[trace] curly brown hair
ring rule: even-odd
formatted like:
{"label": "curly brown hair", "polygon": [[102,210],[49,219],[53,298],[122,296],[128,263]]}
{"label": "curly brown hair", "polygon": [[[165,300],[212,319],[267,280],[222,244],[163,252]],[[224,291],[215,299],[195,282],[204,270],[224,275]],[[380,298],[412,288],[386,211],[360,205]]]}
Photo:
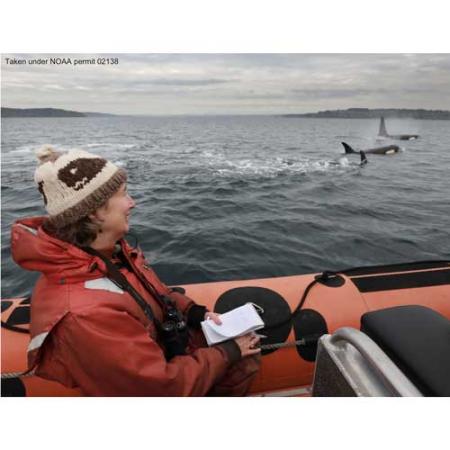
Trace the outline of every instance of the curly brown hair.
{"label": "curly brown hair", "polygon": [[97,236],[101,231],[101,225],[94,223],[87,215],[76,222],[62,227],[57,227],[48,219],[44,221],[43,226],[44,231],[56,238],[74,245],[78,247],[83,247],[90,246]]}

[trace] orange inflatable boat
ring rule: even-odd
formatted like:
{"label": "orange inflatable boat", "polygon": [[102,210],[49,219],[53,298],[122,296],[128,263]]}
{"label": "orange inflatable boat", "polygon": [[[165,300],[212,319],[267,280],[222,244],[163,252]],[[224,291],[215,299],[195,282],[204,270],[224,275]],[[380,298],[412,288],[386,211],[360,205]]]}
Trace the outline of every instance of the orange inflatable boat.
{"label": "orange inflatable boat", "polygon": [[[424,305],[450,319],[450,261],[428,261],[411,263],[349,269],[338,273],[334,272],[263,279],[206,283],[181,286],[189,296],[214,311],[222,313],[249,302],[257,305],[266,327],[259,332],[267,337],[262,340],[262,362],[261,369],[252,386],[251,395],[310,395],[318,338],[341,327],[360,328],[360,318],[364,313],[394,306],[409,305]],[[57,383],[48,381],[26,372],[26,351],[29,339],[30,298],[4,299],[1,303],[2,319],[1,343],[2,355],[2,396],[75,396],[80,394],[77,390],[69,389]]]}

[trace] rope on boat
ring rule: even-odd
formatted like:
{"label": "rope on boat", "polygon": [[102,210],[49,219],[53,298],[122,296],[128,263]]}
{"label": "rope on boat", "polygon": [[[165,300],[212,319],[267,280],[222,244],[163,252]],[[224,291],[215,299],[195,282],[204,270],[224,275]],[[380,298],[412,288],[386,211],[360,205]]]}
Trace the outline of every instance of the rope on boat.
{"label": "rope on boat", "polygon": [[306,345],[306,341],[304,338],[299,340],[287,342],[278,343],[270,344],[263,344],[258,347],[262,350],[269,350],[287,347],[293,347]]}
{"label": "rope on boat", "polygon": [[35,370],[34,369],[30,371],[29,370],[24,372],[15,372],[5,373],[1,373],[1,377],[2,381],[4,379],[21,378],[30,377],[34,375],[35,374]]}

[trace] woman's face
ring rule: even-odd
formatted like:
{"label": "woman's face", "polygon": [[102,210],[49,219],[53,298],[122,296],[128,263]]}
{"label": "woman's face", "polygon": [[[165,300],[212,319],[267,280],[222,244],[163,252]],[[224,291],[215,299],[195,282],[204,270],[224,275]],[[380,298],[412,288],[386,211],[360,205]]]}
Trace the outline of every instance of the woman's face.
{"label": "woman's face", "polygon": [[97,210],[95,215],[100,219],[102,232],[106,235],[111,236],[115,241],[121,238],[129,231],[129,218],[131,210],[136,205],[134,201],[127,192],[127,185],[124,183],[114,195],[110,198],[106,204]]}

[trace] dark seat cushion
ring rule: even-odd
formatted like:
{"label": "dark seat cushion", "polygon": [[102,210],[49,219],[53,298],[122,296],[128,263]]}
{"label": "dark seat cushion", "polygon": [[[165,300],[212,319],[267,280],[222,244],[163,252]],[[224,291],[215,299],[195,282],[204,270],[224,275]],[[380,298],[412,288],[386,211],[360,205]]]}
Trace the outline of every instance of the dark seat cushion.
{"label": "dark seat cushion", "polygon": [[412,305],[410,306],[400,306],[367,313],[361,317],[361,330],[373,339],[425,396],[450,396],[450,320],[433,310],[424,306]]}

